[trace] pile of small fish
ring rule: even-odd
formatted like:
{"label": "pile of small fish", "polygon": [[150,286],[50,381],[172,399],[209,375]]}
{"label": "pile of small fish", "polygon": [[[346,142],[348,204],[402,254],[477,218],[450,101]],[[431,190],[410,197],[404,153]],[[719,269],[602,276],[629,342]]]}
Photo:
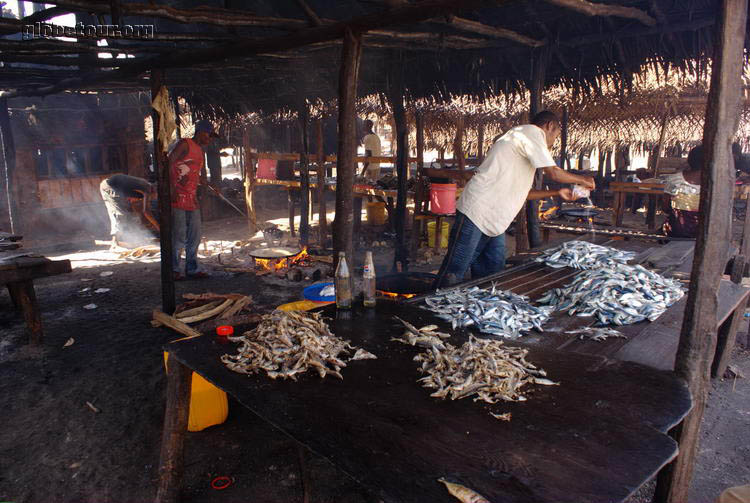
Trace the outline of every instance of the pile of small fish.
{"label": "pile of small fish", "polygon": [[546,251],[540,256],[536,258],[536,262],[542,262],[551,267],[556,268],[569,267],[586,270],[595,268],[620,264],[625,264],[636,256],[635,252],[624,251],[587,242],[574,240],[566,242],[559,246]]}
{"label": "pile of small fish", "polygon": [[525,401],[526,397],[521,393],[521,388],[528,383],[547,385],[559,385],[544,377],[547,373],[524,359],[528,351],[524,349],[504,346],[502,341],[478,338],[471,336],[459,349],[446,342],[444,351],[434,347],[415,356],[414,360],[421,363],[420,371],[428,375],[418,380],[424,387],[438,390],[431,394],[432,397],[455,400],[475,395],[474,401],[481,400],[491,404],[501,401]]}
{"label": "pile of small fish", "polygon": [[297,375],[314,368],[322,378],[330,374],[343,380],[340,370],[347,365],[342,356],[356,350],[353,356],[346,360],[373,359],[377,357],[362,349],[358,349],[333,334],[319,313],[291,312],[276,311],[264,316],[256,328],[245,333],[240,337],[230,337],[230,341],[241,342],[236,355],[222,355],[221,360],[229,369],[239,373],[254,374],[262,370],[271,378],[290,378],[296,381]]}
{"label": "pile of small fish", "polygon": [[428,325],[418,329],[413,325],[398,317],[394,317],[406,327],[406,330],[401,338],[391,338],[392,341],[402,342],[402,343],[413,346],[419,346],[427,349],[434,347],[440,350],[444,350],[445,346],[441,339],[446,339],[450,337],[450,334],[437,331],[438,325]]}
{"label": "pile of small fish", "polygon": [[541,326],[547,321],[554,309],[549,306],[535,306],[530,303],[528,297],[497,289],[493,283],[492,289],[481,289],[477,287],[462,289],[455,289],[437,293],[424,299],[426,306],[440,318],[451,323],[453,329],[474,326],[481,332],[515,339],[523,334],[521,332],[533,329],[541,330]]}
{"label": "pile of small fish", "polygon": [[611,337],[616,338],[627,338],[624,334],[614,329],[606,327],[588,327],[564,332],[567,334],[579,334],[579,339],[583,340],[588,339],[599,342]]}
{"label": "pile of small fish", "polygon": [[654,321],[670,306],[680,299],[685,293],[678,281],[666,278],[639,265],[633,266],[618,264],[612,266],[584,271],[578,274],[571,283],[562,288],[554,288],[537,301],[541,303],[552,305],[558,310],[584,317],[596,316],[601,325],[625,325],[645,320]]}

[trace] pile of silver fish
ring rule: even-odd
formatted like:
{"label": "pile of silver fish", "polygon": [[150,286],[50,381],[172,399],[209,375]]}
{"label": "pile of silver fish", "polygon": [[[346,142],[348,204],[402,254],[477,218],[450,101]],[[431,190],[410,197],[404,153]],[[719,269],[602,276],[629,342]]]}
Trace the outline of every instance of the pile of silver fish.
{"label": "pile of silver fish", "polygon": [[633,266],[618,264],[611,266],[584,271],[576,276],[571,283],[562,288],[554,288],[537,301],[541,303],[548,304],[571,315],[586,317],[596,317],[601,325],[625,325],[647,320],[654,321],[670,306],[676,302],[685,294],[679,281],[664,277],[639,265]]}
{"label": "pile of silver fish", "polygon": [[415,346],[419,346],[427,349],[434,347],[441,350],[446,349],[441,339],[446,339],[450,337],[450,334],[437,331],[438,325],[428,325],[418,329],[413,325],[398,317],[394,317],[406,327],[406,330],[401,338],[391,338],[392,341],[401,342],[408,345]]}
{"label": "pile of silver fish", "polygon": [[614,338],[627,338],[624,334],[614,329],[607,327],[587,327],[579,329],[566,331],[565,334],[575,334],[579,335],[579,339],[583,340],[587,339],[599,342],[607,339],[611,337]]}
{"label": "pile of silver fish", "polygon": [[481,289],[477,287],[439,291],[424,299],[426,306],[440,318],[451,323],[453,329],[474,326],[481,332],[509,338],[517,338],[525,331],[536,329],[541,331],[541,327],[548,319],[555,308],[548,306],[536,306],[530,303],[528,298],[511,292],[497,289],[493,283],[492,289]]}
{"label": "pile of silver fish", "polygon": [[555,385],[559,384],[545,378],[546,372],[525,360],[528,350],[514,347],[505,347],[501,340],[482,339],[471,336],[459,349],[446,342],[443,350],[433,347],[415,356],[414,360],[421,363],[420,371],[427,375],[419,380],[425,388],[437,389],[430,396],[440,398],[460,399],[475,395],[474,401],[481,400],[491,404],[501,401],[525,401],[526,397],[522,393],[522,388],[527,384]]}
{"label": "pile of silver fish", "polygon": [[264,370],[271,379],[280,378],[296,380],[298,375],[310,370],[317,371],[322,378],[329,374],[343,379],[339,371],[346,366],[343,356],[356,349],[354,355],[346,360],[373,359],[377,357],[363,349],[358,349],[333,334],[319,313],[273,311],[273,313],[264,316],[256,328],[230,340],[241,344],[236,355],[222,355],[221,360],[230,369],[238,373],[253,374]]}
{"label": "pile of silver fish", "polygon": [[540,256],[535,259],[538,262],[542,262],[551,267],[556,268],[569,267],[586,270],[600,267],[626,263],[635,257],[635,252],[624,251],[583,241],[574,240],[566,242],[559,246],[546,251]]}

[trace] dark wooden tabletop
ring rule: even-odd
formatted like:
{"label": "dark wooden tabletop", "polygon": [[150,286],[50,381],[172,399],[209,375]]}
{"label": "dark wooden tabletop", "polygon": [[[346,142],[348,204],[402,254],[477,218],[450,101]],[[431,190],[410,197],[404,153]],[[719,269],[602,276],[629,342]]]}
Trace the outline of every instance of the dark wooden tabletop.
{"label": "dark wooden tabletop", "polygon": [[[531,386],[528,401],[491,405],[466,399],[459,401],[443,401],[429,397],[429,391],[416,382],[420,376],[413,358],[418,349],[388,340],[404,331],[394,314],[421,326],[430,322],[449,329],[429,312],[410,305],[380,300],[375,310],[357,309],[349,319],[337,319],[333,306],[323,309],[335,334],[377,355],[378,359],[351,362],[342,372],[343,380],[308,373],[295,382],[272,380],[264,375],[248,376],[229,371],[219,360],[221,354],[235,352],[234,344],[220,344],[210,335],[165,345],[167,351],[265,420],[331,462],[369,490],[375,496],[387,502],[429,501],[451,503],[455,501],[437,480],[441,476],[470,487],[494,502],[606,503],[623,501],[677,454],[676,443],[664,432],[683,418],[691,404],[686,385],[671,373],[599,356],[529,347],[528,360],[542,367],[559,386]],[[488,412],[512,412],[511,422],[495,420]],[[466,340],[468,333],[458,330],[450,341],[458,346]]]}

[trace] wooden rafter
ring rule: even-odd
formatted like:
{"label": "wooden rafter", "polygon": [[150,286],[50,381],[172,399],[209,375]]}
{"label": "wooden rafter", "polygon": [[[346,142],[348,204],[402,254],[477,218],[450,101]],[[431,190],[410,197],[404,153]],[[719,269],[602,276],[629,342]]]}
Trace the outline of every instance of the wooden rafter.
{"label": "wooden rafter", "polygon": [[[545,40],[538,40],[505,28],[491,26],[472,20],[454,16],[450,16],[447,21],[447,25],[462,31],[483,35],[494,38],[500,38],[514,41],[523,45],[534,47],[539,47],[545,44]],[[444,23],[445,21],[437,19],[431,21]]]}
{"label": "wooden rafter", "polygon": [[305,0],[296,0],[297,3],[314,26],[319,26],[323,24],[323,23],[312,8],[309,6]]}
{"label": "wooden rafter", "polygon": [[657,24],[655,19],[645,12],[636,8],[625,6],[597,3],[593,3],[586,0],[544,0],[548,3],[561,7],[573,10],[589,16],[609,16],[635,19],[648,26],[654,26]]}

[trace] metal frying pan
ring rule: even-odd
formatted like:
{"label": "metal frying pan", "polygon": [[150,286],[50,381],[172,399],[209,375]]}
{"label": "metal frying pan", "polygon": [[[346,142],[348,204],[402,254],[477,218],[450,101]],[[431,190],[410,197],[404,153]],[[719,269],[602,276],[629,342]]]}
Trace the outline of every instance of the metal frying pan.
{"label": "metal frying pan", "polygon": [[601,212],[598,210],[583,208],[576,208],[572,209],[563,209],[558,211],[561,216],[576,218],[592,218],[597,216]]}
{"label": "metal frying pan", "polygon": [[298,255],[301,251],[299,248],[278,246],[273,246],[271,247],[263,247],[254,249],[249,252],[249,255],[254,258],[269,259],[278,259],[292,257]]}

